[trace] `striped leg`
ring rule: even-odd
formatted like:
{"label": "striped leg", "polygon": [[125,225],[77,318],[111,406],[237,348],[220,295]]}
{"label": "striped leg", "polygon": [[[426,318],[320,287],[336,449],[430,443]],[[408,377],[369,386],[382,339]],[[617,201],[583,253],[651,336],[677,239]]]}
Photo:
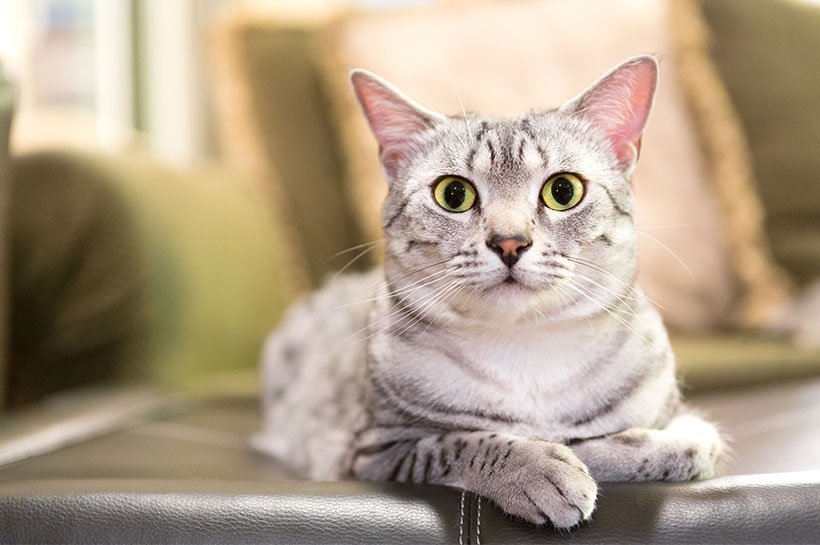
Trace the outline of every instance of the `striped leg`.
{"label": "striped leg", "polygon": [[572,445],[573,451],[590,469],[598,481],[646,481],[659,480],[680,481],[708,478],[714,476],[717,463],[724,451],[724,444],[715,426],[692,414],[680,414],[671,420],[665,429],[650,429],[634,428],[612,435],[579,442]]}
{"label": "striped leg", "polygon": [[560,444],[506,434],[483,432],[459,432],[437,433],[413,437],[404,429],[400,437],[371,430],[363,435],[353,458],[353,473],[358,479],[366,480],[426,483],[456,486],[486,497],[500,506],[505,512],[537,524],[549,522],[560,528],[571,527],[588,518],[594,508],[597,487],[588,470],[567,447]]}

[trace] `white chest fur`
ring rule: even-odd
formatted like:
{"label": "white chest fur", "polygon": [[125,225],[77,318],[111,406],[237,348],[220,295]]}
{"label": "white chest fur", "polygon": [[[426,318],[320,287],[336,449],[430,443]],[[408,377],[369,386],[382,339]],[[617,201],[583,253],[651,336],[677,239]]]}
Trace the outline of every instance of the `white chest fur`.
{"label": "white chest fur", "polygon": [[[376,352],[388,357],[377,357],[378,372],[394,384],[412,384],[413,396],[419,399],[419,403],[448,408],[455,413],[504,415],[510,420],[497,428],[553,437],[572,436],[578,428],[572,425],[575,415],[582,414],[621,387],[625,377],[634,376],[646,362],[629,347],[629,337],[617,323],[604,317],[591,320],[536,328],[467,330],[447,329],[426,332],[423,336],[405,340],[386,336],[378,341],[384,345]],[[650,396],[642,402],[652,407],[627,407],[617,417],[587,424],[588,433],[608,432],[630,420],[640,420],[642,412],[655,413],[663,398]],[[491,418],[485,425],[495,426]],[[637,350],[642,347],[632,339]]]}

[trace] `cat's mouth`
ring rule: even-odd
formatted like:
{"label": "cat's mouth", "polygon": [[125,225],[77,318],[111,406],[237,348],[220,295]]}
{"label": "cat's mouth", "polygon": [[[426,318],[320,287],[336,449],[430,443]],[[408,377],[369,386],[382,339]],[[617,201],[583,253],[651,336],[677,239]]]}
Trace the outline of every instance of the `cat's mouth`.
{"label": "cat's mouth", "polygon": [[518,279],[513,276],[511,271],[502,281],[495,285],[496,288],[501,288],[505,292],[509,291],[513,292],[517,292],[522,289],[526,289],[528,287]]}
{"label": "cat's mouth", "polygon": [[507,276],[493,284],[485,288],[485,294],[499,303],[509,303],[516,300],[530,291],[529,287],[516,278],[512,274],[508,274]]}

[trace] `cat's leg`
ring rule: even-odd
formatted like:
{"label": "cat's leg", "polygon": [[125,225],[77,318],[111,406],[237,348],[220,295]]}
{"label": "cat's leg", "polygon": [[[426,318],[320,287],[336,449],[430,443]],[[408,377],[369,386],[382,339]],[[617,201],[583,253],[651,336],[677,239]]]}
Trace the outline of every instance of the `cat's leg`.
{"label": "cat's leg", "polygon": [[717,463],[726,448],[715,426],[693,414],[682,413],[672,419],[666,428],[660,429],[631,428],[617,434],[574,443],[571,448],[575,453],[590,469],[595,478],[600,481],[647,481],[658,480],[681,481],[714,477]]}
{"label": "cat's leg", "polygon": [[588,470],[568,448],[560,444],[512,435],[483,432],[450,432],[396,440],[378,430],[370,430],[371,439],[382,435],[382,439],[360,442],[352,460],[353,475],[362,480],[426,483],[456,486],[490,499],[508,514],[539,524],[550,522],[561,529],[571,527],[588,518],[594,509],[597,487]]}

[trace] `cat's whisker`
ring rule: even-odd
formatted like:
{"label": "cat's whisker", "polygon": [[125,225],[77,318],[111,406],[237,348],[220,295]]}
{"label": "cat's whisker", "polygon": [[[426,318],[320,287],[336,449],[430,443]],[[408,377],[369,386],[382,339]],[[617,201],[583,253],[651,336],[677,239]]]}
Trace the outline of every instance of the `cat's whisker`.
{"label": "cat's whisker", "polygon": [[[628,299],[636,300],[634,297],[629,297],[624,293],[617,292],[603,284],[597,281],[588,275],[576,270],[571,273],[573,275],[592,284],[617,298],[617,300],[626,306],[633,314],[637,315],[628,302]],[[631,292],[631,286],[626,286],[626,292]]]}
{"label": "cat's whisker", "polygon": [[468,96],[465,110],[469,110],[470,105],[474,94],[475,89],[475,85],[474,84],[471,88],[470,93]]}
{"label": "cat's whisker", "polygon": [[630,324],[601,301],[595,298],[592,294],[587,292],[583,287],[571,279],[568,279],[569,283],[567,285],[594,304],[599,308],[604,311],[623,326],[629,330],[648,344],[651,344],[650,340],[648,339],[638,331]]}
{"label": "cat's whisker", "polygon": [[349,252],[354,251],[367,246],[376,245],[380,243],[384,243],[384,239],[382,238],[376,240],[352,246],[352,247],[342,250],[334,254],[327,259],[331,260],[339,256]]}
{"label": "cat's whisker", "polygon": [[553,285],[553,290],[556,296],[560,298],[556,312],[567,312],[573,303],[577,304],[572,298],[568,296],[562,285],[558,284]]}
{"label": "cat's whisker", "polygon": [[568,313],[573,306],[579,311],[579,316],[583,316],[591,327],[592,323],[589,315],[583,312],[579,302],[576,298],[571,296],[566,288],[561,284],[555,284],[553,287],[555,294],[561,298],[560,304],[563,305],[557,310],[564,313]]}
{"label": "cat's whisker", "polygon": [[693,273],[680,257],[665,244],[653,236],[641,231],[636,230],[636,233],[649,239],[653,241],[668,252],[684,269],[690,276],[693,276]]}
{"label": "cat's whisker", "polygon": [[[446,123],[452,132],[454,136],[458,139],[465,151],[469,149],[467,143],[459,132],[455,128],[447,117],[441,114],[440,119]],[[419,100],[418,102],[430,110],[436,111],[428,105],[423,102]]]}
{"label": "cat's whisker", "polygon": [[465,150],[470,149],[467,143],[457,131],[454,126],[447,117],[441,117],[444,121],[449,127],[450,129],[458,139],[461,143]]}
{"label": "cat's whisker", "polygon": [[639,230],[642,229],[656,229],[679,228],[687,228],[690,226],[686,224],[664,224],[660,225],[635,225],[635,229]]}
{"label": "cat's whisker", "polygon": [[[535,321],[536,327],[540,327],[540,318],[546,318],[546,316],[539,310],[537,305],[532,305],[529,310],[535,314]],[[539,303],[545,304],[543,299],[540,293],[536,293],[535,296]]]}
{"label": "cat's whisker", "polygon": [[[427,313],[437,304],[444,303],[450,294],[458,291],[460,285],[457,281],[453,281],[433,300],[429,301],[424,308],[417,309],[418,317],[413,321],[401,329],[401,331],[397,332],[395,336],[401,336],[410,329],[423,320],[427,319]],[[428,324],[427,328],[425,328],[425,332],[433,322],[432,319]]]}
{"label": "cat's whisker", "polygon": [[[619,278],[611,272],[596,264],[576,257],[565,256],[568,260],[587,267],[600,273],[612,280],[627,288],[634,294],[636,291],[635,285],[631,285]],[[671,312],[675,312],[644,293],[641,295],[646,298],[646,299],[659,308]],[[629,298],[635,299],[634,295]]]}
{"label": "cat's whisker", "polygon": [[[412,275],[422,271],[447,262],[453,258],[446,258],[441,260],[428,264],[413,270],[398,278],[390,281],[388,284],[392,283],[396,283]],[[380,289],[385,282],[384,280],[379,280],[379,281],[367,288],[355,294],[356,298]]]}
{"label": "cat's whisker", "polygon": [[[423,305],[428,301],[435,297],[442,291],[447,288],[448,285],[453,282],[452,280],[444,285],[434,288],[432,292],[421,298],[417,305]],[[401,308],[397,308],[390,313],[383,317],[382,320],[392,318],[400,315],[405,311]]]}
{"label": "cat's whisker", "polygon": [[[334,307],[329,310],[335,311],[340,309],[362,304],[384,300],[394,296],[405,294],[411,294],[426,286],[430,285],[442,279],[441,277],[453,272],[457,268],[446,268],[432,273],[398,290],[386,292],[375,297],[359,300]],[[379,288],[382,284],[381,282],[374,287]],[[388,288],[390,284],[385,284]]]}
{"label": "cat's whisker", "polygon": [[626,307],[626,309],[630,315],[639,320],[644,327],[648,328],[648,325],[644,322],[643,317],[634,310],[629,304],[624,296],[612,290],[588,276],[576,270],[573,274],[586,281],[591,283],[616,297],[620,303]]}
{"label": "cat's whisker", "polygon": [[631,288],[632,286],[609,271],[598,264],[580,258],[566,255],[565,258],[570,261],[587,267],[603,274],[620,285],[626,288]]}
{"label": "cat's whisker", "polygon": [[350,267],[367,254],[375,248],[377,248],[375,244],[368,246],[362,251],[350,260],[338,271],[334,274],[333,278],[334,280],[343,273]]}
{"label": "cat's whisker", "polygon": [[[398,309],[387,315],[382,317],[375,322],[370,324],[347,339],[348,341],[351,337],[356,336],[377,324],[385,321],[389,321],[387,325],[381,329],[355,342],[364,342],[387,331],[397,324],[391,323],[393,317],[403,314],[404,309]],[[419,303],[421,307],[428,305],[452,284],[448,284],[439,288],[426,298]],[[399,327],[401,327],[404,320],[410,318],[409,316],[402,317],[398,323]]]}
{"label": "cat's whisker", "polygon": [[451,72],[442,58],[441,60],[442,66],[443,66],[447,75],[454,92],[460,105],[465,124],[466,129],[471,143],[474,139],[474,138],[470,128],[468,119],[466,113],[466,109],[462,100],[459,92]]}
{"label": "cat's whisker", "polygon": [[[432,273],[426,276],[419,280],[413,282],[404,287],[387,293],[388,296],[401,294],[417,285],[417,284],[435,276],[445,274],[452,273],[458,270],[457,266],[449,267]],[[386,285],[389,287],[394,283],[387,283]]]}
{"label": "cat's whisker", "polygon": [[362,328],[344,338],[340,343],[341,347],[345,347],[369,340],[371,338],[389,329],[390,323],[382,329],[360,339],[356,339],[360,335],[372,329],[376,326],[386,321],[388,322],[393,318],[399,315],[403,312],[401,309],[397,309],[386,315],[381,316],[373,322],[370,322]]}
{"label": "cat's whisker", "polygon": [[435,266],[440,265],[447,262],[453,259],[449,257],[424,266],[420,267],[409,272],[403,275],[398,278],[388,281],[388,284],[396,283],[412,275]]}
{"label": "cat's whisker", "polygon": [[[466,287],[464,284],[459,284],[457,288],[449,294],[441,303],[449,305],[449,302],[460,293],[463,288]],[[448,309],[444,309],[440,310],[438,314],[428,323],[428,325],[422,333],[425,334],[429,329],[439,318],[443,312]]]}
{"label": "cat's whisker", "polygon": [[595,298],[590,294],[585,292],[580,286],[573,284],[569,284],[569,287],[576,291],[577,293],[591,302],[625,327],[647,342],[649,342],[642,336],[622,318],[616,314],[603,303]]}
{"label": "cat's whisker", "polygon": [[[398,308],[391,312],[376,319],[376,321],[371,323],[351,334],[343,340],[343,343],[351,340],[357,337],[361,334],[369,330],[374,326],[385,321],[389,321],[393,318],[402,314],[403,310],[404,309]],[[389,326],[358,341],[359,342],[366,340],[386,330]],[[441,287],[435,289],[432,293],[427,295],[427,298],[432,297],[442,289]],[[422,302],[428,300],[423,298]]]}
{"label": "cat's whisker", "polygon": [[[566,259],[575,263],[586,267],[603,275],[625,289],[633,293],[636,291],[633,285],[623,280],[604,268],[592,262],[570,256],[566,256]],[[631,295],[630,298],[635,299]]]}
{"label": "cat's whisker", "polygon": [[382,293],[374,297],[370,297],[366,299],[360,299],[351,303],[347,303],[331,308],[331,312],[341,309],[368,303],[373,303],[379,301],[383,301],[392,297],[405,294],[410,295],[427,286],[434,284],[451,271],[445,269],[430,274],[408,286],[393,292]]}
{"label": "cat's whisker", "polygon": [[[571,288],[577,293],[581,295],[591,302],[595,304],[597,309],[606,311],[611,316],[627,327],[631,327],[624,321],[624,318],[603,299],[591,288],[584,285],[572,278],[567,278],[567,286]],[[634,328],[630,329],[635,332]]]}

